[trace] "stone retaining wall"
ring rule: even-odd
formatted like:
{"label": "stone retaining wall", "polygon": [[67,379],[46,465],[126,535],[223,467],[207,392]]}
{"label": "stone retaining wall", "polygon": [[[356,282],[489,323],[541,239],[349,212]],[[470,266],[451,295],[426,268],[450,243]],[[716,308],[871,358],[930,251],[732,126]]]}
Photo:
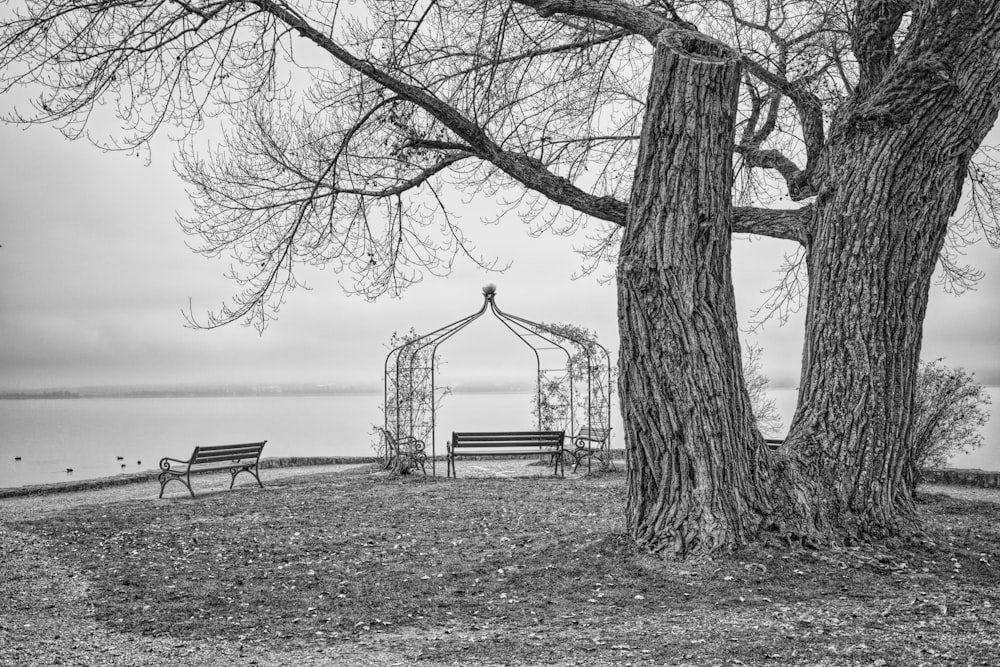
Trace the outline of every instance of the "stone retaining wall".
{"label": "stone retaining wall", "polygon": [[[156,480],[158,471],[150,471],[102,478],[0,489],[0,499],[6,498],[106,488]],[[974,469],[928,469],[923,472],[922,481],[926,483],[956,485],[989,488],[1000,488],[1000,472]],[[265,469],[321,465],[339,465],[373,463],[378,460],[374,457],[282,457],[261,459],[260,468]],[[624,457],[624,450],[612,450],[619,460]],[[444,456],[437,456],[437,460],[444,462]]]}
{"label": "stone retaining wall", "polygon": [[[127,474],[101,478],[8,488],[0,489],[0,499],[6,498],[107,488],[156,480],[159,470],[139,473]],[[372,463],[376,461],[375,457],[278,457],[274,458],[265,458],[260,461],[260,469],[268,469],[305,466],[357,464]],[[201,474],[197,471],[193,474]]]}
{"label": "stone retaining wall", "polygon": [[957,485],[990,488],[1000,488],[1000,472],[979,470],[980,469],[927,469],[923,471],[922,481],[928,483]]}

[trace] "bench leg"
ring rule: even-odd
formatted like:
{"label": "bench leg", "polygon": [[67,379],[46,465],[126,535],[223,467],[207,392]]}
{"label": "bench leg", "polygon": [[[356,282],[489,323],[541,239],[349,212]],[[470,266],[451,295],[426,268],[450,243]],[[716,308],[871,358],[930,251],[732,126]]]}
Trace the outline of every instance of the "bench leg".
{"label": "bench leg", "polygon": [[588,465],[588,473],[592,472],[592,462],[595,458],[599,461],[601,471],[617,471],[611,456],[610,452],[604,449],[598,449],[578,448],[570,454],[574,457],[574,464],[571,472],[575,474],[581,464],[583,459],[586,458]]}
{"label": "bench leg", "polygon": [[242,472],[246,472],[252,475],[256,480],[260,488],[264,488],[258,474],[255,466],[251,466],[247,467],[241,467],[237,469],[230,469],[231,479],[230,490],[232,490],[237,475]]}
{"label": "bench leg", "polygon": [[159,498],[162,499],[166,484],[175,480],[180,482],[187,487],[192,498],[194,498],[194,494],[190,484],[190,475],[183,476],[179,475],[166,475],[162,474],[158,476],[161,488],[160,489]]}

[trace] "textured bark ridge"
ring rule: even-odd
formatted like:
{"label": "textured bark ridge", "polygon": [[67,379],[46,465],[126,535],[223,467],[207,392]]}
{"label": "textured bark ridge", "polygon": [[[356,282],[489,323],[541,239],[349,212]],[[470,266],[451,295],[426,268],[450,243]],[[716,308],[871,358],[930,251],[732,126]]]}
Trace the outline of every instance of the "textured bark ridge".
{"label": "textured bark ridge", "polygon": [[971,155],[998,117],[995,98],[1000,68],[993,60],[987,67],[981,54],[998,50],[996,8],[965,3],[961,11],[924,14],[911,29],[935,28],[870,85],[871,92],[847,108],[834,127],[823,164],[823,193],[816,202],[811,241],[807,246],[810,287],[799,402],[784,452],[789,458],[790,482],[809,507],[803,509],[804,529],[849,540],[866,540],[907,531],[915,516],[911,494],[910,425],[917,368],[930,283],[951,215],[956,210]]}
{"label": "textured bark ridge", "polygon": [[658,42],[634,182],[619,260],[620,387],[624,416],[629,490],[626,511],[629,532],[640,546],[667,555],[730,550],[753,538],[766,514],[766,446],[756,429],[742,377],[730,265],[732,150],[740,67],[734,55],[713,42],[691,39]]}

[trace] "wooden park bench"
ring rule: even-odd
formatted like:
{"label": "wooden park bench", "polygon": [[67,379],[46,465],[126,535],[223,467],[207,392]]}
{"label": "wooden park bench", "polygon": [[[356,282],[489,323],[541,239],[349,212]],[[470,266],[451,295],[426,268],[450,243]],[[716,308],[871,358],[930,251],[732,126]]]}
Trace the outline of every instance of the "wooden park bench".
{"label": "wooden park bench", "polygon": [[776,450],[784,443],[784,439],[765,438],[766,446],[772,451]]}
{"label": "wooden park bench", "polygon": [[419,467],[422,472],[426,475],[425,465],[427,460],[425,442],[411,435],[396,437],[388,430],[378,427],[384,440],[384,468],[399,473],[406,473]]}
{"label": "wooden park bench", "polygon": [[582,426],[573,438],[574,448],[571,453],[575,462],[571,471],[575,473],[584,458],[588,463],[588,471],[590,471],[591,461],[595,458],[601,463],[602,469],[616,470],[612,460],[610,451],[607,447],[607,442],[610,435],[611,428],[593,427]]}
{"label": "wooden park bench", "polygon": [[456,457],[548,455],[553,459],[553,474],[565,475],[563,463],[565,431],[519,431],[517,432],[453,432],[452,437],[447,446],[447,473],[449,477],[457,477],[454,462]]}
{"label": "wooden park bench", "polygon": [[170,481],[177,480],[186,486],[193,499],[194,495],[191,485],[191,473],[216,470],[228,470],[231,475],[230,489],[232,489],[237,475],[242,472],[247,472],[255,478],[262,489],[263,487],[258,474],[258,466],[261,453],[266,441],[254,443],[195,447],[192,455],[187,461],[165,457],[159,463],[161,471],[158,476],[161,487],[159,497],[162,498],[165,485]]}

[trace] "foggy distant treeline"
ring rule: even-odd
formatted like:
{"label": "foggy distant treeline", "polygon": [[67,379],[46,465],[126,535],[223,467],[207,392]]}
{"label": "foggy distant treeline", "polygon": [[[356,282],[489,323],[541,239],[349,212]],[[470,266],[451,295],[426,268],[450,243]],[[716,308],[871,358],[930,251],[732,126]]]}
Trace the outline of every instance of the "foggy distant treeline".
{"label": "foggy distant treeline", "polygon": [[[65,389],[26,390],[0,392],[0,400],[76,399],[85,398],[130,398],[223,397],[313,395],[333,395],[382,393],[382,384],[325,384],[321,385],[301,384],[269,385],[234,385],[212,386],[207,385],[149,386],[112,386]],[[496,381],[472,382],[450,385],[452,393],[501,393],[528,391],[533,386],[523,383]]]}
{"label": "foggy distant treeline", "polygon": [[37,392],[24,392],[4,393],[0,394],[0,400],[24,400],[47,399],[77,399],[81,397],[79,393],[63,390],[57,391]]}

